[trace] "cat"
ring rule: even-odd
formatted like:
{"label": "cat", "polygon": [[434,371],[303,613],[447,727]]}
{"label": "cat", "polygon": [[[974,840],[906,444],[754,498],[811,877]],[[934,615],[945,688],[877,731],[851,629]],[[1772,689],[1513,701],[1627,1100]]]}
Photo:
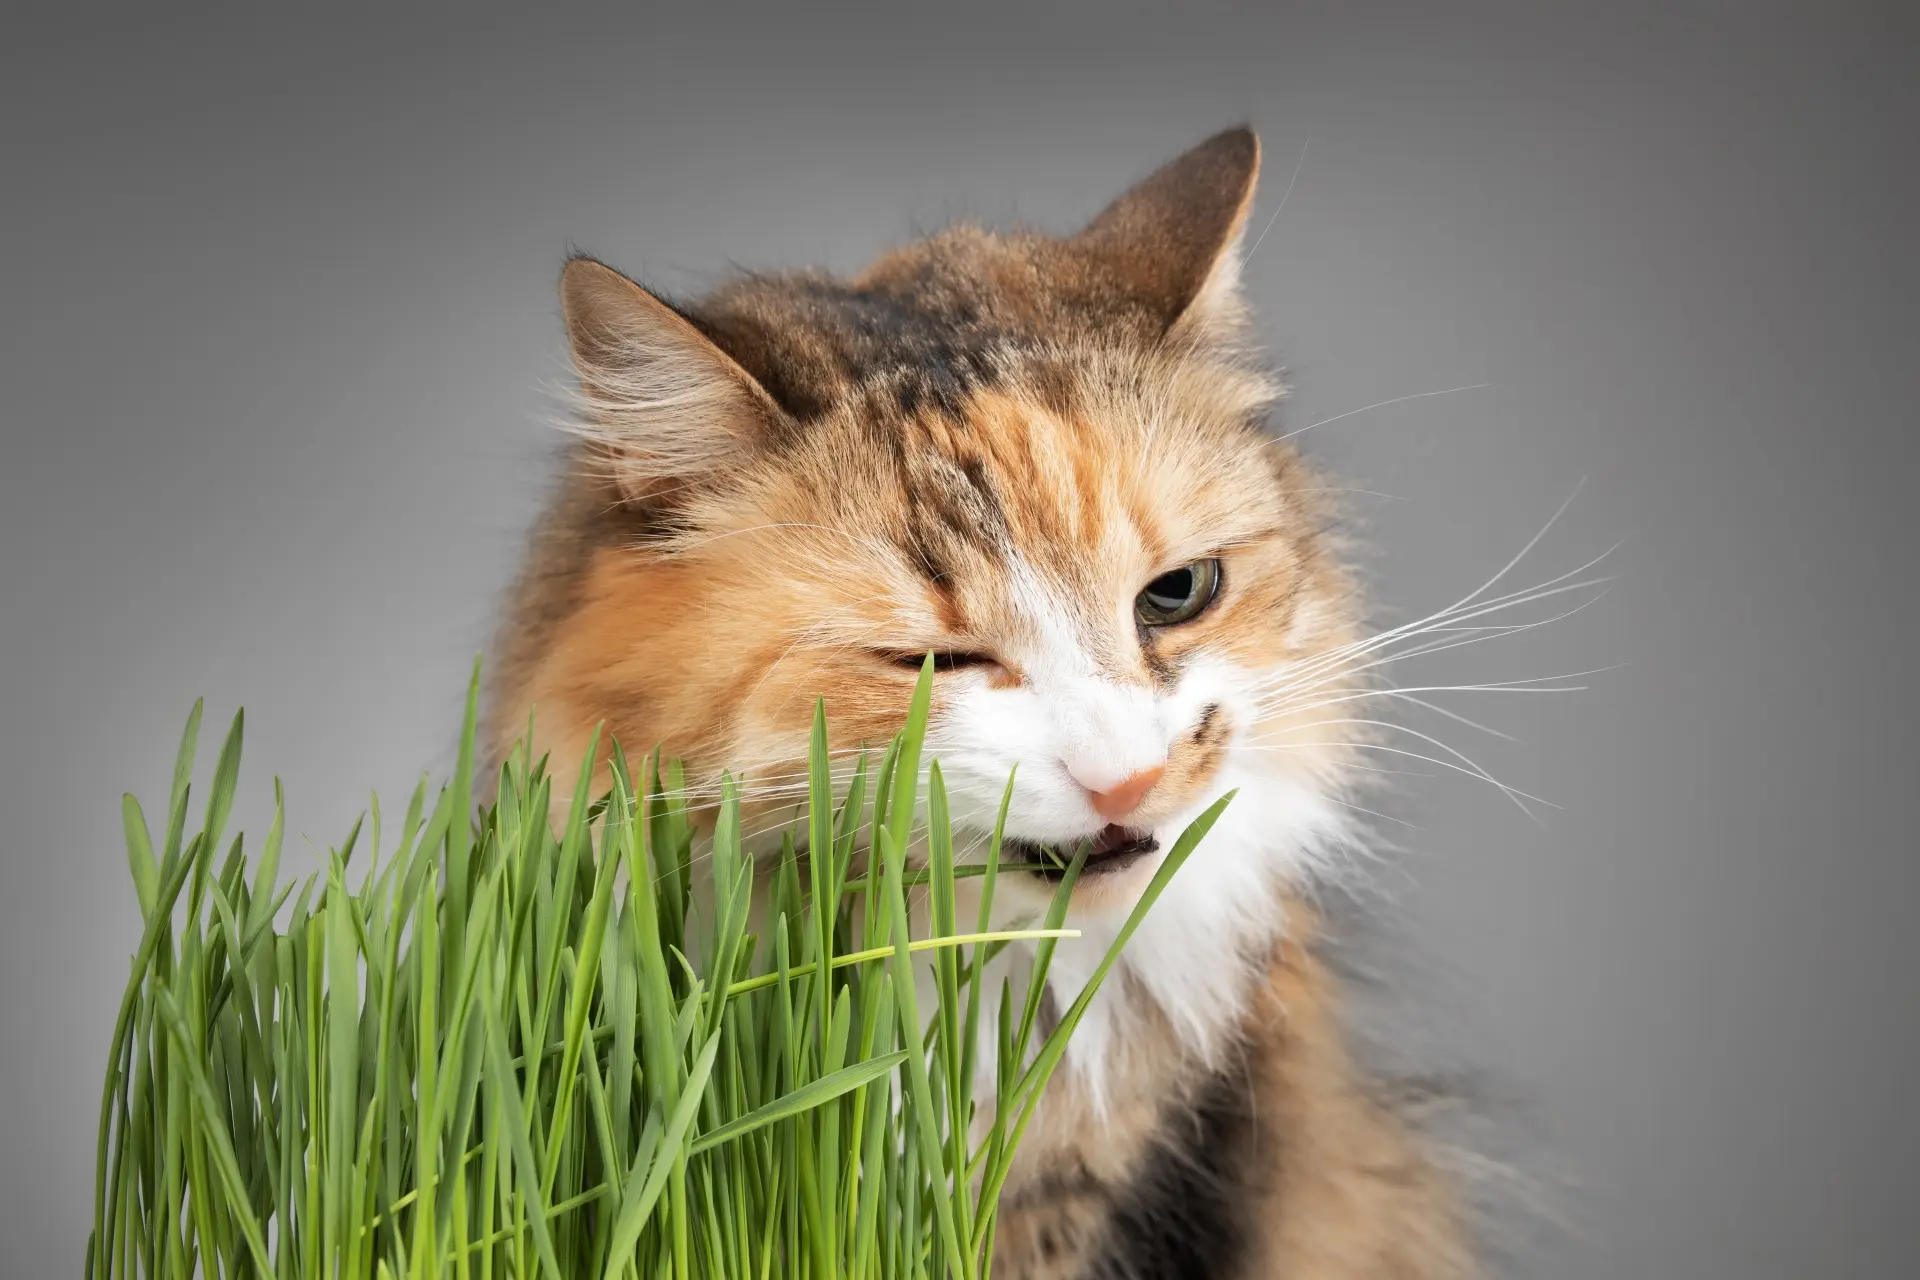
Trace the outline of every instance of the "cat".
{"label": "cat", "polygon": [[[1314,881],[1347,842],[1359,739],[1350,702],[1366,689],[1361,600],[1336,535],[1327,486],[1268,422],[1283,387],[1255,354],[1238,272],[1260,163],[1257,135],[1238,127],[1204,141],[1137,183],[1071,236],[956,226],[887,253],[850,280],[815,272],[737,275],[700,301],[674,304],[585,255],[568,260],[560,289],[580,398],[568,468],[512,592],[491,676],[492,740],[504,749],[537,707],[537,746],[558,764],[555,795],[598,724],[631,749],[660,745],[705,786],[725,767],[744,777],[750,831],[793,808],[816,695],[826,696],[836,752],[893,735],[924,655],[937,655],[928,751],[940,761],[961,835],[990,831],[1010,772],[1019,769],[1006,835],[1015,847],[1095,841],[1069,920],[1087,936],[1060,948],[1053,981],[1071,997],[1184,824],[1229,789],[1238,795],[1131,941],[1056,1075],[1003,1194],[993,1273],[1006,1280],[1082,1277],[1463,1277],[1479,1273],[1460,1193],[1415,1127],[1386,1103],[1346,1042],[1338,985],[1317,945]],[[1041,877],[1013,873],[1001,888],[1015,906],[1051,895]]]}

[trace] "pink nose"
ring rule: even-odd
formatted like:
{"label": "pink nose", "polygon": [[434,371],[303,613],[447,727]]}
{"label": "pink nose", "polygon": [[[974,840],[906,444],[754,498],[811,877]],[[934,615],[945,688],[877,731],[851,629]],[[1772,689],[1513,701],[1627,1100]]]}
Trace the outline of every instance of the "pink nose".
{"label": "pink nose", "polygon": [[1138,808],[1146,794],[1164,775],[1164,766],[1157,766],[1132,775],[1110,789],[1090,792],[1091,803],[1099,815],[1111,822],[1116,822]]}

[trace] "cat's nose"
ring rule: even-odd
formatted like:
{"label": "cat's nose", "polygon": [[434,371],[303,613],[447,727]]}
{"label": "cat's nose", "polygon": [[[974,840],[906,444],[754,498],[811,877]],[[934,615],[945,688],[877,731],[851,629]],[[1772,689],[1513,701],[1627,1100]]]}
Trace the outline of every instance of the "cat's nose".
{"label": "cat's nose", "polygon": [[1090,800],[1097,813],[1110,822],[1117,822],[1138,808],[1146,795],[1165,773],[1165,766],[1156,766],[1139,772],[1104,790],[1089,790]]}

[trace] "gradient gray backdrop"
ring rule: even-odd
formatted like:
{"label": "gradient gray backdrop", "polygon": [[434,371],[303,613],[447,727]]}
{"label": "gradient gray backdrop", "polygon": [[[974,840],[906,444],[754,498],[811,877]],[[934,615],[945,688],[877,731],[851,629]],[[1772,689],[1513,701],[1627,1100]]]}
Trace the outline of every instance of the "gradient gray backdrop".
{"label": "gradient gray backdrop", "polygon": [[423,766],[444,767],[468,659],[480,646],[545,473],[547,386],[562,373],[553,281],[570,242],[668,287],[693,287],[729,262],[855,266],[879,248],[961,213],[1067,227],[1147,168],[1224,124],[1251,119],[1268,146],[1257,224],[1266,224],[1304,147],[1297,183],[1247,271],[1264,333],[1294,372],[1293,426],[1405,394],[1491,384],[1345,417],[1303,441],[1359,489],[1382,599],[1398,617],[1447,601],[1505,560],[1584,476],[1582,495],[1537,554],[1544,575],[1627,538],[1619,585],[1602,605],[1455,670],[1510,677],[1620,663],[1588,693],[1477,704],[1521,745],[1459,736],[1508,780],[1563,805],[1536,826],[1482,785],[1413,779],[1383,803],[1420,827],[1386,877],[1456,1002],[1444,1011],[1520,1103],[1566,1229],[1551,1231],[1525,1273],[1557,1277],[1759,1277],[1912,1275],[1920,1236],[1917,1045],[1911,647],[1915,631],[1916,27],[1894,7],[1592,6],[1106,9],[1104,16],[956,3],[804,18],[771,8],[556,13],[184,18],[12,9],[0,44],[0,970],[0,1273],[61,1275],[81,1260],[102,1057],[137,926],[116,815],[123,788],[159,802],[176,733],[194,696],[249,711],[246,815],[256,831],[271,773],[288,778],[294,830],[337,840],[370,787],[398,794]]}

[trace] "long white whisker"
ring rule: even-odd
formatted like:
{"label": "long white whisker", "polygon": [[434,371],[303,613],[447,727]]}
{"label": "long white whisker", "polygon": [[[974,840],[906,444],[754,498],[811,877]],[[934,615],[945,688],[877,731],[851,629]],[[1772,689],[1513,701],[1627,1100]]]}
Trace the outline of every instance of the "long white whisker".
{"label": "long white whisker", "polygon": [[1391,653],[1356,670],[1363,670],[1380,665],[1404,662],[1457,648],[1503,638],[1560,622],[1586,609],[1605,596],[1604,592],[1562,612],[1527,623],[1496,626],[1435,629],[1440,633],[1437,638],[1426,640],[1409,648]]}
{"label": "long white whisker", "polygon": [[1423,830],[1419,826],[1407,820],[1377,811],[1334,797],[1322,797],[1329,802],[1380,820],[1400,825],[1414,831]]}
{"label": "long white whisker", "polygon": [[1367,672],[1393,665],[1552,624],[1572,615],[1594,603],[1590,599],[1574,608],[1548,618],[1509,627],[1467,629],[1474,634],[1458,635],[1450,634],[1397,652],[1391,651],[1363,663],[1331,663],[1299,669],[1296,678],[1279,678],[1296,674],[1292,669],[1254,684],[1251,691],[1262,704],[1278,704],[1289,697],[1323,688],[1337,680],[1356,681]]}
{"label": "long white whisker", "polygon": [[[1466,639],[1449,638],[1443,642],[1413,649],[1357,668],[1346,667],[1349,660],[1431,632],[1464,630],[1456,626],[1439,626],[1429,618],[1384,631],[1360,641],[1336,648],[1302,663],[1280,669],[1255,684],[1255,689],[1270,689],[1338,668],[1349,674],[1385,663],[1506,634],[1527,630],[1563,619],[1595,602],[1589,600],[1564,613],[1536,622],[1488,627],[1463,628],[1476,634]],[[1461,613],[1431,615],[1451,622],[1479,617],[1570,592],[1607,584],[1608,578],[1572,582],[1543,590],[1513,593],[1513,597],[1492,599]]]}
{"label": "long white whisker", "polygon": [[[1391,698],[1413,701],[1415,695],[1426,693],[1555,693],[1584,691],[1590,686],[1536,683],[1502,682],[1501,683],[1403,687],[1399,686],[1365,687],[1331,696],[1298,703],[1285,700],[1255,704],[1268,716],[1299,715],[1326,707],[1351,703],[1363,703],[1374,699]],[[1434,710],[1447,710],[1436,706]]]}
{"label": "long white whisker", "polygon": [[[1337,647],[1308,661],[1336,662],[1391,642],[1455,624],[1572,591],[1609,583],[1610,577],[1565,583],[1565,579],[1582,571],[1577,569],[1540,584],[1486,600],[1469,610],[1457,603],[1418,619],[1387,629],[1346,645]],[[1608,553],[1602,553],[1582,569],[1597,563]]]}
{"label": "long white whisker", "polygon": [[1584,485],[1584,477],[1536,534],[1515,554],[1513,558],[1485,583],[1460,601],[1460,605],[1466,604],[1490,588],[1521,562],[1524,558],[1545,536],[1571,505]]}
{"label": "long white whisker", "polygon": [[1280,444],[1313,429],[1359,414],[1405,402],[1489,387],[1491,383],[1479,383],[1404,395],[1387,399],[1321,419],[1273,438],[1268,444]]}
{"label": "long white whisker", "polygon": [[[1501,782],[1471,758],[1449,744],[1431,735],[1407,725],[1361,717],[1349,717],[1316,721],[1311,727],[1318,728],[1351,725],[1369,726],[1406,734],[1429,744],[1453,757],[1476,775],[1513,797],[1521,797],[1554,807],[1550,802],[1528,794]],[[1354,743],[1358,747],[1372,744]]]}
{"label": "long white whisker", "polygon": [[[1419,760],[1455,771],[1488,783],[1503,793],[1523,812],[1538,823],[1538,817],[1529,810],[1523,801],[1529,800],[1555,808],[1561,807],[1548,801],[1503,784],[1477,767],[1467,767],[1442,759],[1387,744],[1361,741],[1343,742],[1294,742],[1252,746],[1244,749],[1258,751],[1279,751],[1316,748],[1327,749],[1336,748],[1384,752]],[[1385,727],[1400,728],[1405,726],[1386,725]]]}
{"label": "long white whisker", "polygon": [[[818,625],[804,629],[796,639],[769,665],[746,695],[739,699],[739,704],[744,706],[772,674],[774,670],[804,644],[823,653],[853,648],[859,642],[887,625],[887,619],[872,624],[857,634],[839,642],[830,644],[809,644]],[[884,593],[849,602],[846,609],[883,597]]]}
{"label": "long white whisker", "polygon": [[[1517,804],[1523,799],[1557,808],[1553,803],[1520,790],[1500,781],[1476,761],[1449,744],[1431,735],[1407,725],[1358,717],[1321,722],[1328,725],[1351,724],[1385,729],[1406,734],[1430,745],[1452,757],[1469,771],[1513,798]],[[1534,816],[1520,803],[1522,811]]]}
{"label": "long white whisker", "polygon": [[1309,138],[1303,146],[1279,203],[1242,261],[1243,266],[1250,261],[1283,211],[1305,160],[1310,140]]}
{"label": "long white whisker", "polygon": [[[1585,563],[1536,585],[1483,601],[1469,611],[1465,607],[1503,576],[1526,554],[1526,548],[1492,578],[1458,601],[1423,618],[1391,628],[1349,645],[1339,647],[1308,662],[1308,670],[1316,663],[1331,665],[1397,640],[1437,629],[1439,625],[1456,623],[1586,587],[1606,584],[1610,578],[1571,583],[1566,582],[1603,561],[1622,545],[1617,543]],[[1544,529],[1528,543],[1530,548],[1545,533]],[[1274,678],[1286,678],[1283,671]]]}
{"label": "long white whisker", "polygon": [[1410,704],[1443,716],[1467,727],[1480,731],[1509,742],[1518,742],[1517,738],[1513,735],[1479,722],[1439,704],[1399,690],[1386,691],[1386,696],[1395,697]]}

